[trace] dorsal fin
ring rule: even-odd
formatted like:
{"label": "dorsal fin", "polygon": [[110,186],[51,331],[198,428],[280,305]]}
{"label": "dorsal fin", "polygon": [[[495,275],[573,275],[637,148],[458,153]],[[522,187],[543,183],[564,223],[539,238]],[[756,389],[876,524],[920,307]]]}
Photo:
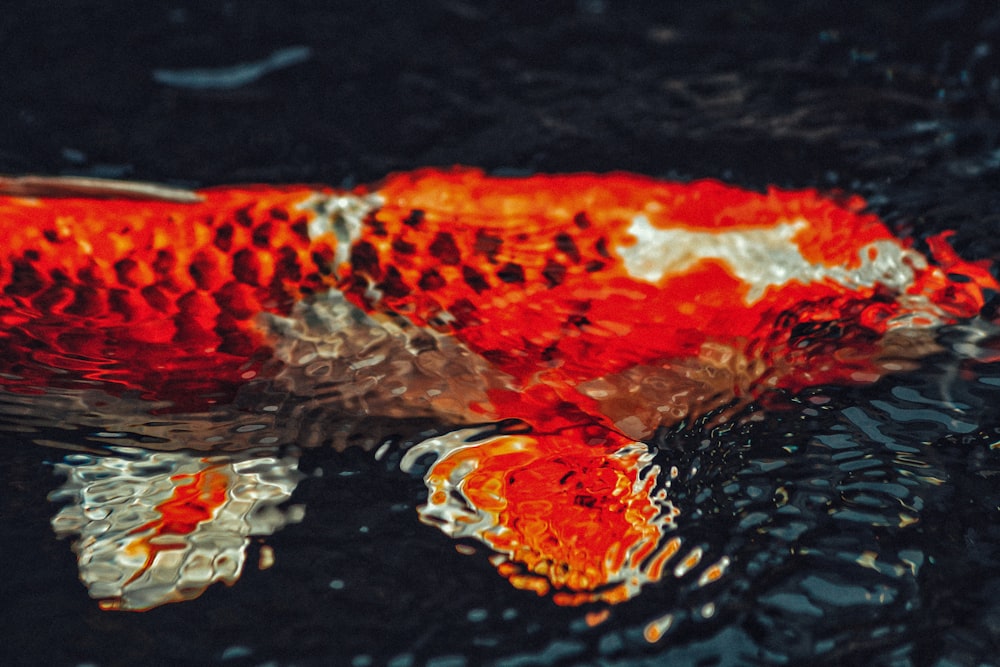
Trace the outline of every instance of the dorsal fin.
{"label": "dorsal fin", "polygon": [[164,201],[179,203],[196,203],[204,198],[193,190],[154,183],[73,176],[46,176],[26,175],[24,176],[0,176],[0,194],[25,197],[52,197],[59,198],[76,197],[99,198],[119,198]]}

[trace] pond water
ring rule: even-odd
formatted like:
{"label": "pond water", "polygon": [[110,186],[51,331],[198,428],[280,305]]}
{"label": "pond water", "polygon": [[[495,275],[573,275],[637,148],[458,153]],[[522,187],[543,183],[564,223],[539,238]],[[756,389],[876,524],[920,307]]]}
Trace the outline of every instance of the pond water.
{"label": "pond water", "polygon": [[[205,400],[177,407],[177,398],[205,392],[204,368],[146,378],[155,391],[126,390],[90,346],[71,364],[62,349],[53,356],[6,355],[45,378],[45,389],[0,391],[0,616],[3,664],[478,665],[996,664],[1000,644],[1000,341],[995,294],[979,315],[928,332],[900,366],[860,382],[811,381],[743,403],[714,402],[705,413],[634,436],[643,446],[572,464],[593,473],[570,507],[543,495],[521,500],[519,534],[536,551],[505,552],[513,530],[489,514],[487,494],[455,503],[454,481],[509,460],[477,456],[475,443],[504,443],[504,456],[541,457],[518,423],[481,424],[467,413],[497,378],[445,336],[417,341],[403,322],[377,330],[335,297],[272,327],[283,343]],[[958,254],[969,260],[1000,258],[1000,205],[997,199],[1000,14],[963,3],[919,3],[903,16],[893,2],[831,10],[825,3],[633,7],[583,1],[505,11],[488,3],[426,2],[404,10],[374,4],[154,3],[147,9],[54,2],[0,18],[6,42],[0,172],[125,177],[198,186],[226,182],[373,182],[396,170],[466,162],[505,174],[626,169],[686,183],[707,176],[752,189],[827,187],[861,194],[892,231],[927,252],[927,239],[949,228]],[[574,512],[607,496],[622,497],[629,518],[606,540],[631,545],[632,560],[592,537]],[[572,541],[598,546],[563,551],[566,561],[602,570],[596,584],[523,565]],[[399,388],[435,399],[394,411]],[[539,485],[566,472],[564,462],[542,461]],[[534,520],[561,516],[556,547]],[[809,349],[795,360],[804,368],[822,359]],[[662,388],[663,377],[640,375],[634,382]]]}
{"label": "pond water", "polygon": [[[428,499],[419,472],[399,469],[406,449],[435,430],[432,424],[385,420],[352,429],[380,445],[379,456],[366,446],[248,450],[236,453],[191,451],[191,436],[231,446],[317,427],[318,406],[276,420],[267,412],[244,408],[242,422],[175,419],[142,411],[141,401],[114,403],[66,391],[35,397],[5,395],[3,424],[13,448],[4,512],[19,556],[10,559],[7,604],[34,633],[21,639],[26,654],[61,663],[121,664],[149,659],[244,664],[342,661],[346,664],[541,664],[605,662],[631,665],[668,658],[674,664],[793,662],[812,656],[829,662],[886,659],[905,664],[943,653],[955,664],[985,659],[996,616],[996,530],[1000,379],[995,330],[974,325],[941,330],[942,350],[925,359],[918,370],[888,377],[866,387],[815,387],[769,409],[751,405],[721,424],[664,431],[651,443],[657,465],[678,468],[669,496],[681,515],[669,536],[704,552],[703,560],[728,564],[719,580],[706,583],[678,570],[646,586],[629,602],[565,607],[509,585],[496,571],[489,550],[473,539],[453,540],[417,520],[416,508]],[[155,609],[139,614],[104,612],[79,583],[70,541],[83,563],[79,575],[99,599],[133,572],[114,572],[113,563],[144,523],[156,519],[172,489],[208,469],[233,493],[212,522],[186,537],[184,566],[159,567],[160,582],[131,582],[126,606]],[[211,586],[197,600],[158,606],[198,595],[211,580],[232,584]]]}

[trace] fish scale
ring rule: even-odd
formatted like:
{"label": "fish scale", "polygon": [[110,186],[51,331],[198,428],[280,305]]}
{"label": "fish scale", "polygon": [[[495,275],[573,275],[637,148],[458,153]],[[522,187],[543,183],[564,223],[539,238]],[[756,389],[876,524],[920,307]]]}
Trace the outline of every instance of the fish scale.
{"label": "fish scale", "polygon": [[[9,351],[4,360],[17,365],[7,371],[22,376],[24,387],[59,382],[59,375],[21,362],[29,358],[59,369],[74,360],[84,365],[94,362],[88,378],[108,381],[162,400],[178,401],[191,408],[190,390],[227,393],[244,378],[245,365],[265,343],[255,323],[260,312],[286,313],[304,294],[328,288],[334,283],[330,268],[333,251],[331,239],[310,240],[306,227],[309,216],[295,207],[316,194],[304,188],[253,188],[204,190],[198,203],[82,198],[41,199],[20,197],[0,199],[0,220],[6,245],[0,260],[0,321]],[[194,370],[206,371],[194,388],[190,382],[177,383],[178,375]]]}
{"label": "fish scale", "polygon": [[[943,266],[936,267],[898,241],[857,197],[824,198],[814,191],[756,193],[705,180],[681,185],[628,174],[496,178],[473,169],[425,170],[391,176],[380,184],[342,194],[326,188],[254,186],[203,190],[193,204],[153,200],[9,197],[0,199],[0,217],[6,250],[0,258],[0,317],[17,375],[28,370],[20,361],[29,356],[48,366],[62,358],[77,369],[79,358],[118,361],[89,375],[168,400],[191,402],[190,386],[171,389],[172,372],[203,369],[202,391],[228,390],[248,373],[247,361],[267,353],[256,321],[260,312],[287,313],[298,299],[335,286],[368,311],[393,311],[452,335],[518,381],[518,391],[542,384],[546,402],[553,389],[563,396],[581,382],[637,366],[696,356],[708,341],[743,346],[772,337],[774,326],[803,303],[825,302],[833,315],[816,317],[820,322],[835,320],[860,301],[879,304],[857,321],[877,335],[909,313],[939,321],[976,314],[990,277],[982,268],[962,261],[940,240],[931,245]],[[878,253],[897,255],[910,280],[879,300],[883,286],[864,264],[878,265]],[[758,246],[769,248],[788,265],[766,275]],[[366,201],[348,226],[336,201]],[[23,384],[34,386],[59,379],[37,369]],[[798,309],[798,324],[819,312]],[[700,249],[714,244],[721,248],[717,257]],[[966,283],[950,278],[956,274],[972,277]]]}
{"label": "fish scale", "polygon": [[[914,309],[901,295],[919,300],[941,320],[973,315],[982,304],[981,287],[990,285],[988,272],[949,253],[942,241],[934,246],[943,266],[909,266],[913,279],[882,300],[878,279],[852,282],[817,270],[862,271],[866,253],[889,247],[910,265],[925,260],[894,238],[858,197],[824,198],[814,191],[756,193],[708,181],[679,184],[626,174],[497,178],[473,169],[425,170],[391,176],[380,184],[343,194],[326,188],[255,186],[203,190],[195,203],[124,199],[8,197],[0,199],[0,220],[6,248],[0,259],[0,320],[16,367],[5,369],[14,376],[29,371],[21,361],[28,356],[58,368],[60,359],[77,369],[82,359],[118,362],[89,374],[162,399],[192,404],[190,386],[174,387],[169,376],[179,371],[202,370],[201,391],[225,393],[247,375],[250,361],[267,354],[256,316],[264,312],[287,314],[298,299],[335,287],[367,311],[392,311],[456,337],[518,382],[518,392],[540,385],[544,403],[554,391],[576,403],[587,401],[571,390],[584,380],[619,373],[638,364],[659,364],[696,355],[708,341],[744,346],[773,337],[774,324],[805,303],[825,302],[830,315],[799,308],[797,322],[835,320],[858,303],[879,302],[877,315],[858,319],[876,335]],[[727,239],[730,254],[769,243],[818,275],[784,280],[740,275],[739,261],[751,266],[750,257],[672,254],[677,271],[655,257],[658,242],[664,252],[682,244],[709,246]],[[349,230],[336,203],[342,198],[367,202]],[[60,379],[37,370],[24,384],[33,386]],[[796,222],[791,238],[778,239],[771,230]],[[653,247],[654,257],[643,257],[643,246]],[[973,278],[964,283],[949,276],[958,274]]]}
{"label": "fish scale", "polygon": [[[517,381],[513,392],[493,391],[492,398],[500,413],[529,414],[535,427],[555,429],[592,420],[602,409],[576,390],[583,381],[619,374],[639,365],[654,366],[699,356],[706,344],[721,343],[752,353],[769,366],[786,355],[809,356],[795,330],[806,324],[844,336],[878,338],[905,318],[923,318],[924,325],[974,315],[982,304],[981,287],[992,284],[988,273],[937,246],[943,267],[932,266],[892,234],[858,197],[827,198],[814,191],[756,193],[705,180],[681,185],[628,174],[490,178],[475,170],[423,170],[391,177],[375,189],[382,201],[353,247],[350,278],[341,284],[348,296],[368,309],[388,308],[456,337]],[[682,243],[690,243],[693,259],[677,254],[675,271],[668,261],[651,258],[660,276],[637,276],[628,261],[647,240],[636,236],[636,219],[646,221],[654,234],[670,232]],[[737,263],[779,263],[788,252],[811,273],[784,280],[741,275]],[[850,364],[827,364],[807,381],[849,381],[859,368]],[[886,286],[878,274],[880,255],[900,260],[891,268],[908,274],[906,284]],[[700,249],[723,245],[728,237],[741,257],[713,256]],[[794,389],[805,385],[794,372],[773,378],[777,385]],[[778,239],[771,230],[790,224],[789,239]],[[752,245],[758,242],[766,249],[764,258],[755,257]],[[946,273],[975,276],[963,284]],[[768,244],[777,249],[774,257],[767,256]],[[834,323],[852,323],[836,330]]]}

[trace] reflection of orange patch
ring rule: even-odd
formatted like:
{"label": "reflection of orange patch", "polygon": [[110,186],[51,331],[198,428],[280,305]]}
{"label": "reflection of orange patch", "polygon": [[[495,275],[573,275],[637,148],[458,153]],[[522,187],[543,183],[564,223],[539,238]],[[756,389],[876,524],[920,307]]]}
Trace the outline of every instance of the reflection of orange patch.
{"label": "reflection of orange patch", "polygon": [[[546,436],[522,435],[500,436],[475,443],[437,448],[441,457],[428,472],[429,502],[421,511],[425,521],[441,526],[455,536],[477,537],[505,558],[497,563],[499,571],[517,587],[544,594],[554,590],[553,601],[569,606],[593,601],[620,602],[633,596],[643,584],[660,579],[665,563],[676,554],[680,541],[664,539],[678,513],[658,487],[658,469],[645,447],[633,443],[616,451],[581,444],[579,432]],[[456,505],[455,492],[461,495],[461,505]]]}
{"label": "reflection of orange patch", "polygon": [[194,532],[201,524],[211,521],[219,507],[226,502],[230,481],[219,465],[211,466],[192,474],[180,474],[170,478],[174,486],[171,497],[155,507],[162,517],[133,529],[129,533],[142,536],[125,546],[126,552],[145,554],[147,564],[135,572],[126,584],[139,578],[149,569],[160,552],[186,548],[185,538]]}

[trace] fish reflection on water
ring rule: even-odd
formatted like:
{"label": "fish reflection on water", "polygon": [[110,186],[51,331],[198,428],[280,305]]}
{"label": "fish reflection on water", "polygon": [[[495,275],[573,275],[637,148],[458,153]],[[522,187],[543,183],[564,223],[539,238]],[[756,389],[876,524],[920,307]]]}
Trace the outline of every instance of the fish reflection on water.
{"label": "fish reflection on water", "polygon": [[220,581],[233,584],[242,572],[250,536],[268,536],[289,522],[301,521],[301,507],[281,511],[277,506],[288,500],[302,475],[297,471],[297,459],[266,453],[196,457],[184,452],[153,452],[132,448],[114,448],[105,456],[72,455],[56,468],[67,480],[51,499],[66,503],[51,522],[58,536],[77,535],[74,546],[79,562],[81,580],[106,609],[144,610],[161,604],[196,598],[208,585]]}
{"label": "fish reflection on water", "polygon": [[[826,199],[811,191],[752,193],[710,182],[677,185],[629,175],[493,178],[473,170],[423,170],[350,192],[299,188],[209,189],[189,198],[90,182],[58,199],[73,182],[10,180],[0,213],[11,240],[0,266],[5,288],[0,312],[6,341],[4,410],[27,431],[57,409],[68,426],[93,428],[93,451],[68,455],[58,468],[68,479],[52,498],[67,503],[52,522],[59,535],[74,535],[82,581],[105,608],[142,610],[195,597],[211,583],[237,580],[250,540],[302,519],[302,508],[287,505],[299,480],[294,455],[277,447],[363,442],[384,459],[393,443],[356,437],[370,415],[438,423],[398,454],[402,470],[423,475],[428,495],[418,517],[451,537],[477,539],[495,554],[491,561],[513,586],[550,596],[555,604],[620,603],[668,576],[705,587],[725,576],[732,555],[682,537],[678,487],[699,475],[699,459],[659,445],[677,424],[751,422],[761,413],[743,410],[746,404],[825,384],[871,382],[938,350],[934,330],[976,315],[995,283],[985,267],[959,259],[941,236],[929,240],[932,260],[893,237],[857,198]],[[850,450],[849,433],[816,433],[809,446]],[[646,625],[646,639],[656,640],[673,622],[670,613]],[[898,525],[916,521],[920,507],[908,507],[904,480]],[[791,507],[788,489],[773,489],[777,504]],[[741,505],[748,526],[768,520]],[[772,526],[775,537],[797,532]]]}

